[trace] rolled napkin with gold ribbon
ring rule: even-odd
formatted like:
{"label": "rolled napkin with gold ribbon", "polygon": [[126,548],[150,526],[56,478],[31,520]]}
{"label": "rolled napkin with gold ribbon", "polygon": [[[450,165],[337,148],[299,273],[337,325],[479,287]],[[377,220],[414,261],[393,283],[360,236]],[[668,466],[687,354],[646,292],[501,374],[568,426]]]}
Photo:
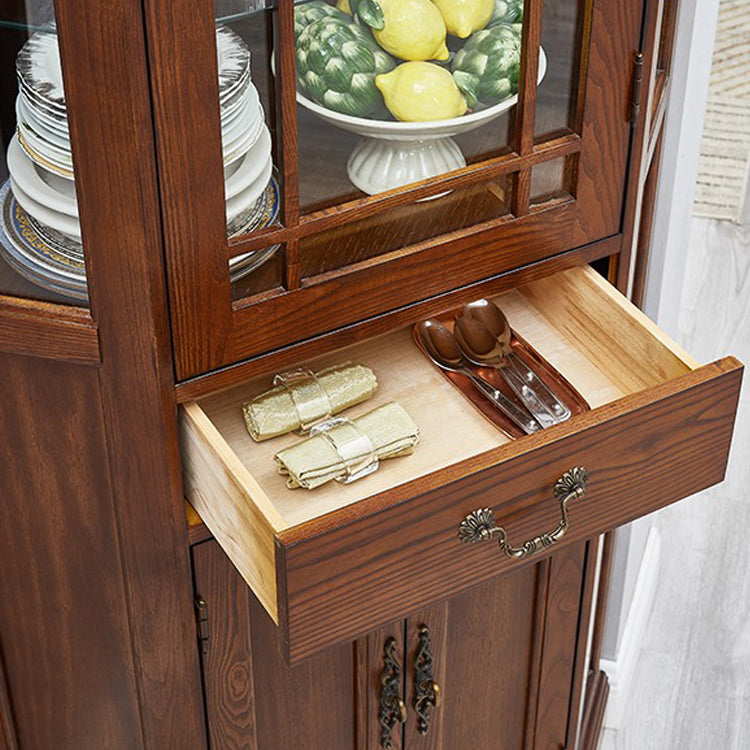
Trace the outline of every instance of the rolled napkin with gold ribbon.
{"label": "rolled napkin with gold ribbon", "polygon": [[410,454],[419,440],[419,429],[400,404],[392,402],[376,408],[354,420],[335,418],[328,424],[318,425],[311,436],[301,442],[280,451],[274,457],[280,473],[287,477],[286,482],[290,490],[299,487],[313,489],[331,480],[335,480],[346,483],[366,475],[378,467],[378,461]]}
{"label": "rolled napkin with gold ribbon", "polygon": [[272,389],[243,404],[243,413],[248,432],[255,441],[262,441],[296,430],[307,430],[313,425],[371,397],[377,388],[377,380],[373,371],[364,365],[345,363],[323,369],[316,373],[306,370],[298,370],[276,376]]}

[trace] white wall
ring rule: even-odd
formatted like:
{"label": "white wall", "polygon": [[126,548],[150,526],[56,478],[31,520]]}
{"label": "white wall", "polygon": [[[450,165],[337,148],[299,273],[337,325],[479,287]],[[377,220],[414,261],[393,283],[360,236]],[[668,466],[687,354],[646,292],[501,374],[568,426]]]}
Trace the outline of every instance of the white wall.
{"label": "white wall", "polygon": [[651,254],[645,297],[645,311],[670,335],[676,336],[684,276],[684,258],[688,243],[700,148],[715,32],[717,23],[719,0],[680,0],[670,103],[665,124],[665,139],[659,188],[655,209]]}

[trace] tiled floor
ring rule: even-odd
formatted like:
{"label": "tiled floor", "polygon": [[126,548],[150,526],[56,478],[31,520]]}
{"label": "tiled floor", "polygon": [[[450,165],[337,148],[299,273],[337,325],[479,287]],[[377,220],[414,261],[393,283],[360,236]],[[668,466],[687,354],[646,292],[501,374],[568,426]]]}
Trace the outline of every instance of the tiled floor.
{"label": "tiled floor", "polygon": [[[745,750],[750,747],[750,385],[746,376],[726,482],[661,512],[655,521],[662,540],[660,579],[622,728],[616,733],[606,730],[599,750]],[[704,363],[730,353],[750,365],[750,212],[746,208],[744,225],[694,218],[686,262],[686,280],[680,319],[680,341],[691,353]]]}

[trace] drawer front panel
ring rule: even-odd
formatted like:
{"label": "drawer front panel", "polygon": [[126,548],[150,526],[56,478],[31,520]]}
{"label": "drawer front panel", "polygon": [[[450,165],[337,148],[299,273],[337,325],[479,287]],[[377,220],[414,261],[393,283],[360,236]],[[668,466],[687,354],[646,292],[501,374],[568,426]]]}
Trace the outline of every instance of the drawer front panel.
{"label": "drawer front panel", "polygon": [[570,502],[570,530],[550,550],[591,537],[649,513],[722,480],[726,466],[742,372],[741,364],[730,357],[647,391],[627,397],[527,439],[502,448],[498,464],[474,474],[449,477],[438,471],[418,497],[390,506],[387,495],[360,503],[355,515],[348,508],[278,534],[276,550],[280,624],[291,661],[296,661],[321,649],[440,600],[524,563],[504,557],[495,540],[469,545],[458,541],[458,523],[473,510],[486,507],[493,509],[498,524],[503,525],[513,546],[555,528],[560,520],[560,505],[553,496],[553,484],[573,466],[584,466],[591,476],[585,496]]}

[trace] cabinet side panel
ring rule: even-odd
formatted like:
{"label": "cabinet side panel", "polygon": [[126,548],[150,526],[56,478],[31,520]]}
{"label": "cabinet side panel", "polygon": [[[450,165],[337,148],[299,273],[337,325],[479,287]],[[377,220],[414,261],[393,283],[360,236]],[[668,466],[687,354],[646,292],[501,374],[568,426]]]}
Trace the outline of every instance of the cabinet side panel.
{"label": "cabinet side panel", "polygon": [[126,610],[96,369],[9,355],[0,357],[5,392],[0,417],[2,513],[0,528],[0,601],[0,642],[20,748],[142,748],[141,732]]}
{"label": "cabinet side panel", "polygon": [[109,0],[105,3],[57,2],[56,15],[84,248],[86,253],[92,317],[99,326],[102,360],[99,371],[109,459],[125,579],[140,706],[146,744],[155,748],[191,748],[204,746],[198,651],[195,647],[189,553],[183,506],[170,336],[157,183],[148,62],[141,0]]}

